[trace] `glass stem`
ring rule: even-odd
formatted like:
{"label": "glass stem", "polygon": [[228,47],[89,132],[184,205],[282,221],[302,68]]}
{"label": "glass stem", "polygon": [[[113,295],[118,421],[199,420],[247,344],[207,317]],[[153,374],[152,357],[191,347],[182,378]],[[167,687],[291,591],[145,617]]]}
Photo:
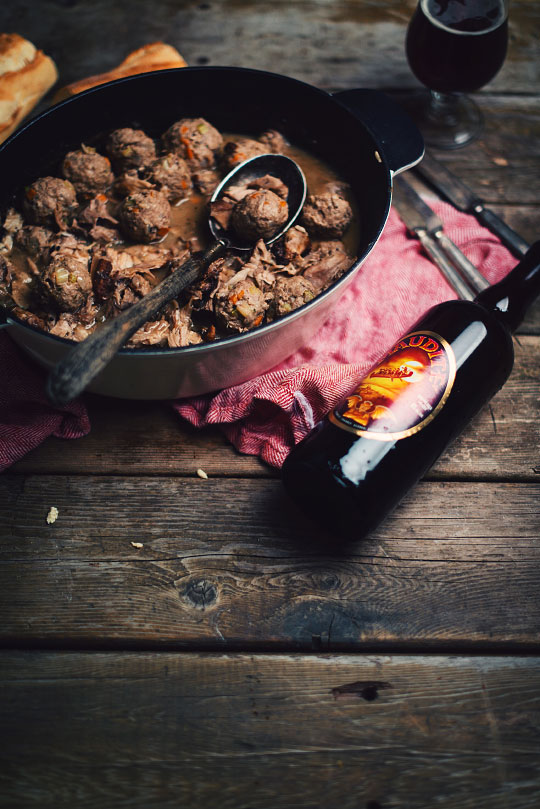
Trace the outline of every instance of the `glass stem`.
{"label": "glass stem", "polygon": [[433,122],[449,127],[458,125],[458,107],[457,103],[459,96],[458,94],[452,94],[442,93],[431,90],[430,92],[427,116]]}

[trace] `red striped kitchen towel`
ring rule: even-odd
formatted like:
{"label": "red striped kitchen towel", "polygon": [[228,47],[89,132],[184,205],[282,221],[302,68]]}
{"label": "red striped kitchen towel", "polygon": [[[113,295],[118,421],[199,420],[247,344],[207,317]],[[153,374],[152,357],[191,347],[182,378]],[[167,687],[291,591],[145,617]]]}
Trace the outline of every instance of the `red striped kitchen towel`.
{"label": "red striped kitchen towel", "polygon": [[[392,210],[381,239],[348,288],[334,306],[332,314],[309,343],[268,373],[242,384],[214,394],[176,402],[174,406],[180,415],[199,427],[209,424],[219,424],[232,444],[243,453],[258,455],[269,464],[280,468],[291,448],[344,396],[353,388],[355,383],[431,305],[457,297],[435,266],[424,254],[417,239],[410,237],[397,213]],[[446,232],[491,283],[499,281],[517,262],[494,235],[480,225],[474,217],[459,212],[445,202],[429,201],[444,222]]]}
{"label": "red striped kitchen towel", "polygon": [[[269,464],[280,467],[292,446],[353,387],[355,382],[431,305],[457,297],[433,264],[423,253],[417,240],[409,236],[396,211],[392,211],[380,241],[347,289],[336,302],[331,315],[308,345],[300,349],[271,371],[245,383],[210,395],[176,401],[172,405],[180,415],[196,426],[219,424],[232,444],[241,452],[258,455]],[[7,335],[0,333],[0,470],[5,469],[50,435],[71,439],[85,435],[91,429],[83,398],[60,410],[49,405],[43,393],[44,375],[12,344]],[[475,218],[457,211],[445,203],[432,201],[432,205],[444,221],[446,231],[491,283],[500,280],[517,262],[489,231],[479,225]]]}

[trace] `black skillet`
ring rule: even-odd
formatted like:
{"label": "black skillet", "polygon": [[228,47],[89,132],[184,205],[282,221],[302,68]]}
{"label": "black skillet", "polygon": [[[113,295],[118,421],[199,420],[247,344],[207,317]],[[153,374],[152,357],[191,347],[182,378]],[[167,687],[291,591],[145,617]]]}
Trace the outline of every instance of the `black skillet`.
{"label": "black skillet", "polygon": [[[172,349],[122,349],[92,389],[109,395],[137,398],[169,398],[203,392],[238,383],[275,365],[310,337],[330,309],[332,295],[344,287],[376,243],[385,224],[391,204],[392,176],[420,161],[424,150],[421,135],[404,112],[380,92],[369,90],[353,90],[331,94],[286,76],[241,68],[202,67],[163,71],[132,77],[92,89],[57,105],[26,125],[0,147],[0,212],[2,216],[28,183],[40,176],[55,174],[65,153],[83,143],[99,144],[101,138],[112,129],[122,126],[141,128],[155,138],[181,117],[205,117],[221,131],[256,135],[272,127],[283,133],[292,143],[323,159],[350,184],[357,204],[361,226],[355,262],[344,279],[296,312],[246,334],[230,337],[213,344]],[[36,332],[34,328],[5,313],[4,322],[15,340],[46,368],[57,362],[72,343],[54,336]],[[140,380],[158,366],[156,357],[162,357],[159,374],[173,374],[175,382],[155,384],[150,391]],[[138,367],[134,360],[138,355],[142,359]]]}

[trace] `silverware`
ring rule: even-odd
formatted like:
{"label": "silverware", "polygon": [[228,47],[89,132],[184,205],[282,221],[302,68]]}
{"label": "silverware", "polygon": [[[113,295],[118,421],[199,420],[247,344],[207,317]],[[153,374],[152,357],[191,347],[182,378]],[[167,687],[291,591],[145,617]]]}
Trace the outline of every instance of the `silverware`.
{"label": "silverware", "polygon": [[[448,282],[460,297],[465,300],[473,300],[477,295],[459,273],[435,236],[430,233],[428,223],[422,214],[418,212],[416,193],[412,194],[413,189],[403,180],[395,179],[393,187],[393,202],[399,214],[405,223],[409,231],[419,239],[425,250],[437,265]],[[433,212],[428,208],[430,212],[434,216]]]}
{"label": "silverware", "polygon": [[443,196],[461,211],[474,214],[479,221],[499,237],[503,243],[516,257],[521,258],[527,251],[529,247],[528,243],[512,229],[490,209],[486,208],[483,202],[477,195],[443,165],[430,155],[426,153],[422,161],[413,169]]}
{"label": "silverware", "polygon": [[429,235],[435,238],[444,253],[456,267],[472,289],[477,293],[488,287],[489,283],[472,263],[446,234],[443,229],[443,223],[437,215],[424,201],[407,180],[402,178],[397,182],[402,192],[402,206],[408,205],[411,209],[408,214],[409,220],[414,224],[416,220],[416,226],[425,227]]}

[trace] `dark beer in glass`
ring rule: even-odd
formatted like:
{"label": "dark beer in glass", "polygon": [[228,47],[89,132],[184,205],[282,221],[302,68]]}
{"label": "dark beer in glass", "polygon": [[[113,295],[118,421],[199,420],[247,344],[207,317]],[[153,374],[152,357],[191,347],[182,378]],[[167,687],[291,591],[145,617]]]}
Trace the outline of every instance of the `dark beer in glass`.
{"label": "dark beer in glass", "polygon": [[421,0],[409,25],[406,41],[406,52],[410,67],[417,78],[428,88],[442,93],[453,92],[472,92],[482,87],[494,78],[502,66],[506,57],[508,34],[508,24],[504,4],[495,0],[488,4],[478,3],[478,13],[474,13],[474,3],[470,2],[471,10],[466,15],[463,5],[452,0],[445,5],[437,0]]}
{"label": "dark beer in glass", "polygon": [[405,46],[407,56],[412,72],[427,89],[412,102],[410,111],[422,132],[427,145],[442,148],[460,148],[475,138],[482,130],[483,120],[479,108],[467,94],[477,90],[492,80],[502,66],[506,56],[508,37],[508,0],[420,0],[408,27]]}

